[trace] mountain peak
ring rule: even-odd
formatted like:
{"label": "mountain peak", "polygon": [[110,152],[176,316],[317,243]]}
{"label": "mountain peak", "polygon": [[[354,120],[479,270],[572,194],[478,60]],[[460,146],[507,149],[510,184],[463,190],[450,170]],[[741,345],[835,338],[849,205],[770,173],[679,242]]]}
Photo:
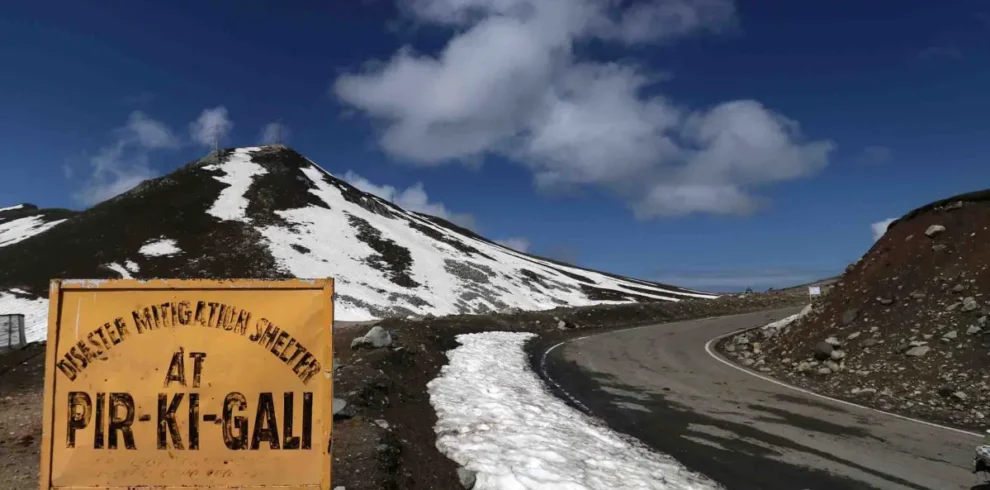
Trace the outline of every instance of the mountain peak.
{"label": "mountain peak", "polygon": [[334,277],[337,285],[336,317],[341,320],[364,320],[398,315],[425,314],[485,313],[510,308],[531,310],[612,302],[657,301],[714,297],[705,293],[578,268],[512,250],[437,217],[408,211],[386,200],[364,192],[329,173],[284,144],[220,150],[220,155],[190,163],[167,175],[144,182],[137,187],[29,237],[0,248],[0,292],[15,287],[44,296],[50,278],[191,277],[230,278]]}

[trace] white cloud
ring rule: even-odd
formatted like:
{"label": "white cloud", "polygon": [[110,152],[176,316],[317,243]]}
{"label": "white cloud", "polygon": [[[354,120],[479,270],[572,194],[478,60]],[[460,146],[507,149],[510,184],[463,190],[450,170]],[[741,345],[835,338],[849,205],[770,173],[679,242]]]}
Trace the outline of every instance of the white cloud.
{"label": "white cloud", "polygon": [[[87,206],[95,204],[129,190],[144,180],[154,176],[149,164],[149,153],[154,150],[173,149],[179,147],[179,142],[167,125],[151,118],[139,111],[133,111],[124,126],[113,131],[116,137],[114,143],[100,148],[90,160],[92,174],[80,190],[73,195],[74,199]],[[72,168],[67,166],[62,169],[69,179],[72,175]]]}
{"label": "white cloud", "polygon": [[871,228],[873,236],[874,241],[879,240],[885,233],[887,229],[892,222],[896,220],[895,218],[890,218],[877,222],[871,224]]}
{"label": "white cloud", "polygon": [[288,141],[290,134],[289,128],[280,122],[272,122],[263,126],[261,132],[261,137],[260,137],[262,144],[272,144],[279,143],[284,144]]}
{"label": "white cloud", "polygon": [[421,182],[415,184],[403,190],[399,190],[390,185],[378,185],[351,171],[347,171],[343,178],[357,189],[389,201],[406,210],[430,215],[442,218],[466,228],[473,229],[476,223],[473,215],[466,213],[457,213],[449,211],[443,203],[431,202]]}
{"label": "white cloud", "polygon": [[530,246],[529,240],[523,237],[511,237],[501,240],[495,240],[495,242],[512,249],[523,253],[527,252]]}
{"label": "white cloud", "polygon": [[806,141],[797,123],[751,100],[730,101],[702,111],[681,107],[651,89],[660,78],[628,62],[599,62],[579,58],[572,49],[577,41],[596,39],[618,43],[668,42],[702,31],[718,32],[735,24],[735,7],[731,0],[649,0],[631,4],[612,0],[406,0],[400,5],[420,22],[457,26],[458,30],[437,56],[416,53],[410,46],[400,48],[390,60],[336,79],[333,90],[341,100],[384,124],[379,143],[385,153],[415,165],[472,164],[487,155],[500,155],[530,167],[538,187],[599,185],[625,199],[640,219],[700,212],[742,214],[754,211],[764,199],[754,194],[759,187],[811,175],[826,165],[834,145],[828,141]]}
{"label": "white cloud", "polygon": [[232,128],[233,124],[228,117],[228,112],[226,108],[221,106],[210,109],[204,109],[198,119],[190,124],[190,134],[193,141],[202,145],[212,147],[214,144],[215,140],[222,140],[229,132]]}
{"label": "white cloud", "polygon": [[125,130],[137,138],[139,144],[144,147],[150,149],[175,148],[179,146],[179,142],[170,129],[164,124],[158,121],[153,120],[140,111],[135,111],[130,114]]}

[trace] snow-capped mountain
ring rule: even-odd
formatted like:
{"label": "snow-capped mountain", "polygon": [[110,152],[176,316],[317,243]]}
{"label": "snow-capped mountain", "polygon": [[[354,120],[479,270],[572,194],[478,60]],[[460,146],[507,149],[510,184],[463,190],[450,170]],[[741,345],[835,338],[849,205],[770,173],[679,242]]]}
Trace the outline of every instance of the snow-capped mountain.
{"label": "snow-capped mountain", "polygon": [[275,145],[228,150],[189,164],[163,177],[146,181],[134,189],[60,222],[48,221],[31,229],[47,228],[0,249],[0,314],[36,310],[27,319],[29,340],[40,340],[44,331],[44,299],[50,278],[253,277],[333,277],[336,282],[335,317],[340,320],[365,320],[397,315],[424,314],[483,313],[512,308],[531,310],[612,302],[679,300],[687,298],[713,298],[711,294],[579,268],[515,251],[439,218],[407,211],[374,195],[362,192],[287,147]]}

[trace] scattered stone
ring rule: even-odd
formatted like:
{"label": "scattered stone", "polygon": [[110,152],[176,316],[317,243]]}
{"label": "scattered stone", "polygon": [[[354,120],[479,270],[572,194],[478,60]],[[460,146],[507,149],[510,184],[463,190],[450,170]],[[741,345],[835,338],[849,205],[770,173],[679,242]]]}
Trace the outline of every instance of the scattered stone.
{"label": "scattered stone", "polygon": [[888,297],[877,297],[876,299],[880,304],[885,305],[889,305],[893,303],[893,299]]}
{"label": "scattered stone", "polygon": [[807,362],[801,362],[796,366],[795,370],[798,372],[805,372],[811,369],[811,364]]}
{"label": "scattered stone", "polygon": [[930,347],[926,345],[920,345],[918,346],[912,347],[905,352],[905,355],[912,357],[922,357],[930,351]]}
{"label": "scattered stone", "polygon": [[944,232],[945,231],[945,227],[941,225],[935,224],[928,227],[925,232],[925,235],[932,238]]}
{"label": "scattered stone", "polygon": [[338,398],[332,398],[332,415],[335,417],[339,415],[344,416],[348,413],[343,411],[348,405],[346,401],[342,399]]}
{"label": "scattered stone", "polygon": [[941,337],[946,340],[951,340],[956,339],[958,334],[956,330],[953,330],[946,333]]}
{"label": "scattered stone", "polygon": [[965,284],[959,283],[954,286],[951,291],[955,293],[959,293],[963,292],[966,288]]}
{"label": "scattered stone", "polygon": [[747,345],[751,342],[747,335],[743,335],[736,338],[735,343],[738,345]]}
{"label": "scattered stone", "polygon": [[378,419],[373,422],[377,425],[377,426],[383,429],[389,429],[389,425],[387,421],[382,419]]}
{"label": "scattered stone", "polygon": [[756,361],[751,358],[747,358],[740,362],[743,366],[748,367],[752,366]]}
{"label": "scattered stone", "polygon": [[947,205],[943,208],[946,211],[951,211],[955,210],[960,209],[964,206],[962,201],[956,201],[952,203]]}
{"label": "scattered stone", "polygon": [[463,468],[457,468],[457,474],[458,478],[462,486],[467,490],[473,489],[476,481],[476,472]]}
{"label": "scattered stone", "polygon": [[968,328],[966,332],[967,335],[974,335],[980,332],[983,329],[979,326],[974,326],[976,325],[968,327]]}
{"label": "scattered stone", "polygon": [[840,348],[841,343],[836,337],[832,336],[826,339],[825,342],[831,345],[836,348]]}
{"label": "scattered stone", "polygon": [[873,338],[868,338],[870,339],[866,339],[860,344],[864,347],[871,347],[877,344],[878,342],[879,341]]}
{"label": "scattered stone", "polygon": [[966,394],[960,391],[955,391],[957,392],[952,393],[951,397],[956,400],[959,401],[963,401],[967,399],[968,398]]}
{"label": "scattered stone", "polygon": [[823,367],[819,369],[818,369],[817,373],[820,375],[828,375],[832,373],[832,371],[827,367]]}
{"label": "scattered stone", "polygon": [[919,299],[924,299],[926,296],[926,294],[918,291],[913,291],[915,292],[911,292],[909,296],[914,299],[921,300]]}
{"label": "scattered stone", "polygon": [[854,340],[860,336],[861,334],[862,333],[858,331],[853,333],[852,333],[847,336],[847,340]]}
{"label": "scattered stone", "polygon": [[946,245],[942,244],[937,244],[932,246],[932,250],[935,252],[939,252],[944,251],[947,247]]}
{"label": "scattered stone", "polygon": [[353,340],[351,346],[352,349],[356,349],[364,347],[377,348],[389,347],[392,343],[391,335],[386,330],[381,327],[376,325],[369,330],[363,337],[358,337]]}
{"label": "scattered stone", "polygon": [[874,394],[878,391],[874,388],[864,388],[859,391],[860,396],[861,395],[868,394]]}
{"label": "scattered stone", "polygon": [[829,369],[833,372],[837,372],[841,369],[840,365],[831,360],[827,360],[824,364]]}
{"label": "scattered stone", "polygon": [[845,358],[846,355],[844,351],[840,350],[833,350],[830,355],[830,358],[835,361],[839,361]]}

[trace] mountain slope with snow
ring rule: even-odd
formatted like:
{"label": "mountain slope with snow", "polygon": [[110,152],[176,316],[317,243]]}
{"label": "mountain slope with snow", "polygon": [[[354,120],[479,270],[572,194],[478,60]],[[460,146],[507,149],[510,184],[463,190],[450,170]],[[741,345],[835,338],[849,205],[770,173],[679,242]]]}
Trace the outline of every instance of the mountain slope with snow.
{"label": "mountain slope with snow", "polygon": [[283,145],[224,150],[220,158],[211,157],[187,165],[163,177],[146,181],[128,192],[101,203],[42,233],[0,249],[0,292],[14,288],[35,296],[46,295],[49,278],[254,277],[333,277],[336,281],[336,318],[342,320],[365,320],[397,315],[424,314],[486,313],[511,308],[530,310],[611,302],[664,301],[714,297],[705,293],[578,268],[512,250],[438,218],[410,212],[376,196],[360,191]]}
{"label": "mountain slope with snow", "polygon": [[76,213],[72,211],[61,209],[50,209],[42,210],[31,204],[19,204],[14,206],[0,207],[0,247],[12,245],[44,232],[60,224]]}

